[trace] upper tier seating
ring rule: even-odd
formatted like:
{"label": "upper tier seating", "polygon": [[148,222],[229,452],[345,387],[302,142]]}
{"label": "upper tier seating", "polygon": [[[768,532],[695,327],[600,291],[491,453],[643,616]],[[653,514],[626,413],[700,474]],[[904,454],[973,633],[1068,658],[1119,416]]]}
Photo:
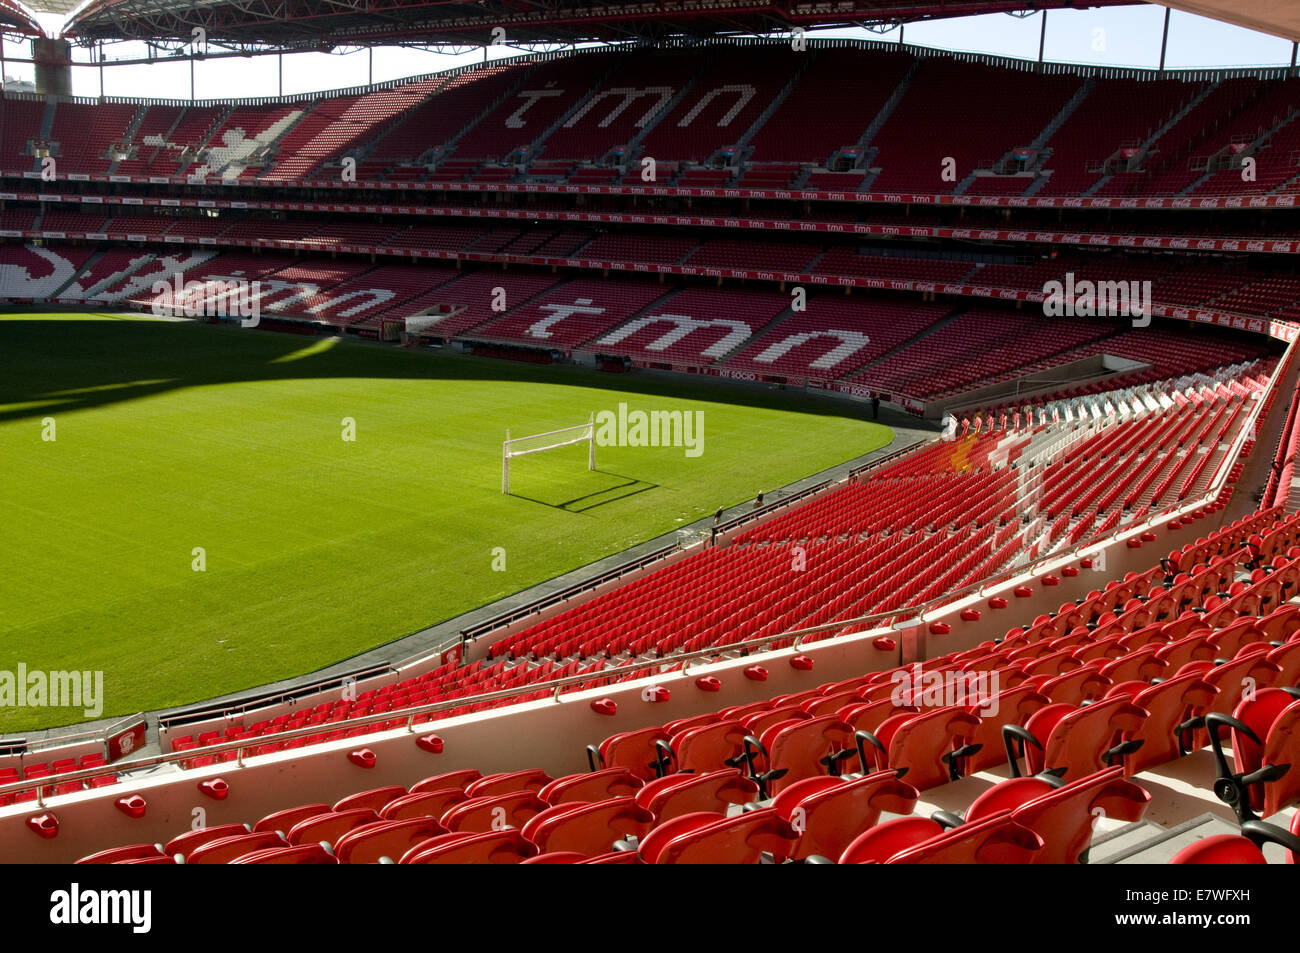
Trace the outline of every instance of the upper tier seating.
{"label": "upper tier seating", "polygon": [[[1296,80],[1087,78],[1087,89],[1059,129],[1046,131],[1086,81],[1067,72],[1041,74],[934,55],[921,59],[892,49],[813,48],[803,53],[781,42],[770,46],[590,52],[545,61],[498,64],[418,79],[366,93],[275,103],[183,107],[148,103],[58,104],[50,137],[62,172],[137,175],[200,174],[234,181],[256,178],[281,181],[335,178],[341,158],[357,158],[359,179],[509,182],[525,162],[527,178],[590,184],[733,186],[902,192],[1061,196],[1074,195],[1258,194],[1300,188],[1300,127],[1291,121]],[[0,172],[28,172],[36,162],[29,144],[40,137],[46,104],[25,98],[0,102]],[[1015,171],[1013,151],[1037,143],[1047,151],[1035,175],[969,176],[979,170]],[[1244,182],[1232,157],[1254,143],[1259,167],[1255,180]],[[739,146],[742,165],[708,166],[728,146]],[[828,165],[841,149],[857,150],[844,173]],[[650,184],[640,177],[642,157],[654,158],[658,173]],[[955,178],[943,175],[947,158],[955,160]],[[1156,136],[1189,103],[1189,111]]]}

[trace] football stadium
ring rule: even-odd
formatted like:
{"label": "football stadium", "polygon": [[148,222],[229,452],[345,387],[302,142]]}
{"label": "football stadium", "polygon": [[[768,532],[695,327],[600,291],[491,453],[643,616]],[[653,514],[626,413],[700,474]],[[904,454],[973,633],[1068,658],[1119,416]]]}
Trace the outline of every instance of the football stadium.
{"label": "football stadium", "polygon": [[[1300,326],[1300,10],[1271,0],[1200,0],[1163,6],[1119,0],[849,0],[831,3],[416,2],[0,0],[0,861],[45,865],[388,864],[1293,864],[1300,855],[1300,364],[1293,353]],[[89,870],[52,902],[51,923],[105,923],[77,891]]]}

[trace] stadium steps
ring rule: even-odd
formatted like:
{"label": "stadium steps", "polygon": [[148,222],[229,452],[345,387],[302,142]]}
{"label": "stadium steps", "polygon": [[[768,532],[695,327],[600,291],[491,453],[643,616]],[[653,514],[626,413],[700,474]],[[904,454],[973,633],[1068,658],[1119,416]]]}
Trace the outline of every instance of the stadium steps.
{"label": "stadium steps", "polygon": [[1115,838],[1121,842],[1108,851],[1103,850],[1103,857],[1090,857],[1091,863],[1128,864],[1167,864],[1178,851],[1206,837],[1224,834],[1234,834],[1238,832],[1238,827],[1221,817],[1209,812],[1169,829],[1163,830],[1154,825],[1143,823],[1140,831],[1125,831],[1123,838]]}
{"label": "stadium steps", "polygon": [[[179,111],[171,124],[160,137],[160,143],[153,149],[144,165],[144,171],[149,172],[160,154],[165,148],[164,143],[172,141],[172,136],[187,112],[188,107]],[[140,146],[141,150],[145,148],[146,144],[142,142]]]}
{"label": "stadium steps", "polygon": [[738,354],[759,342],[788,318],[794,315],[792,308],[788,306],[781,311],[777,315],[730,351],[715,361],[714,365],[723,365]]}
{"label": "stadium steps", "polygon": [[649,123],[632,137],[627,144],[626,160],[629,168],[641,158],[637,153],[640,145],[665,117],[672,114],[677,107],[695,88],[700,79],[707,73],[712,62],[711,58],[703,57],[699,67],[682,87]]}
{"label": "stadium steps", "polygon": [[[150,106],[147,102],[140,105],[123,135],[120,145],[127,145],[134,140]],[[108,167],[106,174],[111,175],[116,173],[121,160],[115,158]]]}
{"label": "stadium steps", "polygon": [[[455,135],[442,144],[442,148],[435,170],[440,163],[454,154],[455,146],[472,130],[511,96],[528,83],[543,63],[522,72],[516,82],[507,87],[501,94],[489,103],[475,116],[463,125]],[[409,111],[402,114],[408,115]]]}
{"label": "stadium steps", "polygon": [[1296,175],[1278,185],[1268,194],[1278,194],[1293,190],[1300,182],[1300,170]]}
{"label": "stadium steps", "polygon": [[[1219,87],[1221,80],[1215,80],[1205,84],[1199,92],[1188,100],[1181,108],[1177,110],[1139,146],[1145,165],[1145,158],[1168,131],[1180,122],[1189,113],[1198,106]],[[1108,175],[1097,182],[1086,194],[1093,194],[1112,177]]]}
{"label": "stadium steps", "polygon": [[[1293,121],[1300,113],[1293,112],[1256,137],[1242,153],[1246,156],[1258,156],[1261,149],[1267,147],[1273,136],[1281,129]],[[1177,194],[1183,196],[1193,194],[1198,187],[1210,178],[1227,167],[1213,168],[1212,160],[1202,175]],[[1260,92],[1242,103],[1229,115],[1225,115],[1218,128],[1226,128],[1228,122],[1248,109],[1264,93]],[[1224,147],[1211,156],[1211,161],[1215,156],[1227,153],[1228,147]]]}
{"label": "stadium steps", "polygon": [[472,331],[497,320],[503,319],[516,312],[526,307],[530,304],[560,290],[566,286],[569,282],[562,282],[557,284],[544,288],[536,294],[518,302],[504,312],[500,313],[491,313],[485,319],[459,331],[455,336],[457,340],[472,336]]}
{"label": "stadium steps", "polygon": [[[1042,166],[1053,151],[1047,148],[1047,144],[1059,128],[1067,121],[1096,85],[1094,77],[1088,77],[1047,124],[1031,142],[1028,147],[1037,151],[1043,159]],[[953,188],[953,194],[965,194],[978,178],[977,171],[973,170]],[[1025,179],[1030,188],[1029,192],[1022,189],[1021,196],[1031,194],[1042,188],[1048,178],[1037,174],[1032,180]],[[1010,160],[1016,147],[1011,147],[996,160],[992,168],[996,171],[1005,167]]]}
{"label": "stadium steps", "polygon": [[584,339],[574,347],[580,348],[589,346],[598,338],[611,333],[619,328],[624,326],[645,316],[653,309],[657,310],[663,308],[683,290],[679,288],[660,296],[612,327],[601,330]]}
{"label": "stadium steps", "polygon": [[530,162],[544,154],[546,141],[566,122],[596,96],[603,92],[607,83],[618,69],[617,61],[588,86],[585,93],[533,140],[531,146]]}
{"label": "stadium steps", "polygon": [[964,308],[958,308],[923,331],[901,342],[896,346],[873,360],[861,366],[854,372],[854,376],[859,375],[862,371],[880,364],[900,352],[912,346],[922,339],[940,330],[960,317],[966,312]]}
{"label": "stadium steps", "polygon": [[900,80],[898,85],[880,110],[855,143],[855,148],[866,149],[879,131],[888,120],[910,87],[924,60],[917,57]]}
{"label": "stadium steps", "polygon": [[[265,144],[262,162],[262,173],[272,172],[279,163],[279,153],[281,145],[289,134],[321,105],[328,101],[324,99],[312,99],[307,102],[306,106],[294,120],[281,128],[277,136]],[[250,166],[244,165],[240,169],[241,173]]]}
{"label": "stadium steps", "polygon": [[443,90],[453,80],[453,75],[449,74],[423,98],[411,104],[393,116],[390,122],[376,133],[364,144],[359,146],[354,150],[357,167],[362,164],[378,146],[385,137],[409,118],[412,113],[421,108],[432,98]]}
{"label": "stadium steps", "polygon": [[[182,165],[178,164],[175,175],[185,175],[196,165],[197,161],[207,148],[213,137],[234,111],[235,107],[233,104],[227,104],[223,111],[216,117],[201,141],[196,144],[189,160]],[[183,117],[184,113],[178,119],[178,124]],[[170,141],[165,136],[163,141]],[[177,127],[173,125],[173,130]]]}
{"label": "stadium steps", "polygon": [[[82,274],[87,274],[104,256],[106,251],[96,251],[63,283],[51,293],[50,298],[56,298],[61,297],[68,287],[76,282]],[[115,279],[121,275],[114,275]]]}
{"label": "stadium steps", "polygon": [[[129,278],[153,262],[154,258],[142,256],[138,262],[131,264],[125,269],[105,278],[86,290],[83,296],[87,300],[104,291],[123,280]],[[88,262],[83,271],[87,270],[102,256],[98,254]]]}
{"label": "stadium steps", "polygon": [[785,86],[769,103],[750,126],[734,144],[739,150],[743,150],[749,143],[752,138],[784,103],[797,86],[805,74],[821,55],[817,51],[809,50],[810,55],[805,57],[800,67],[796,69]]}
{"label": "stadium steps", "polygon": [[1046,185],[1050,178],[1050,170],[1045,170],[1045,172],[1040,172],[1035,178],[1033,182],[1022,194],[1023,197],[1033,196],[1038,192]]}
{"label": "stadium steps", "polygon": [[[48,95],[37,137],[38,141],[47,142],[51,140],[54,119],[57,106],[57,98]],[[32,172],[41,172],[41,158],[33,156]]]}
{"label": "stadium steps", "polygon": [[[1046,148],[1048,143],[1052,137],[1073,114],[1096,86],[1096,79],[1090,76],[1086,78],[1076,91],[1058,112],[1029,144],[1028,148],[1041,151]],[[1007,154],[1003,156],[1002,162],[1010,155],[1010,149]]]}

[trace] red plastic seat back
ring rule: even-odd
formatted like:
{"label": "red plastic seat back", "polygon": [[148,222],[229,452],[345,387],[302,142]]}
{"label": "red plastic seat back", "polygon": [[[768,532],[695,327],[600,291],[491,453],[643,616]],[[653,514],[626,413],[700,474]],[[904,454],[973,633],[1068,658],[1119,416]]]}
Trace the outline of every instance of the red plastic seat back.
{"label": "red plastic seat back", "polygon": [[729,768],[703,774],[682,774],[672,775],[648,783],[638,791],[635,798],[638,805],[647,809],[661,822],[687,814],[703,812],[725,814],[729,805],[749,803],[759,797],[759,788],[756,782],[742,775],[739,769]]}
{"label": "red plastic seat back", "polygon": [[568,803],[554,807],[535,816],[524,825],[521,833],[543,852],[571,852],[591,857],[611,852],[614,842],[633,836],[642,837],[655,825],[655,817],[647,810],[637,805],[633,797],[620,797],[589,803]]}
{"label": "red plastic seat back", "polygon": [[1224,834],[1207,837],[1180,850],[1168,863],[1173,864],[1266,864],[1267,862],[1262,851],[1243,835]]}
{"label": "red plastic seat back", "polygon": [[567,776],[556,779],[539,790],[538,796],[549,804],[554,805],[575,801],[589,802],[634,795],[643,782],[625,767],[614,767],[588,773]]}
{"label": "red plastic seat back", "polygon": [[800,837],[792,856],[797,860],[817,855],[833,859],[839,857],[855,838],[878,823],[882,811],[908,816],[914,809],[920,794],[915,787],[899,779],[896,771],[888,770],[849,780],[829,777],[805,779],[787,787],[774,800],[772,806]]}
{"label": "red plastic seat back", "polygon": [[[688,815],[662,825],[648,834],[639,852],[647,862],[666,864],[758,864],[763,851],[786,857],[794,848],[799,838],[788,822],[779,817],[773,807],[709,821],[707,815]],[[655,839],[661,828],[668,828],[664,839]]]}
{"label": "red plastic seat back", "polygon": [[675,753],[678,771],[711,772],[727,767],[726,760],[734,757],[741,751],[743,738],[750,733],[740,721],[726,720],[690,729],[673,737],[670,744]]}
{"label": "red plastic seat back", "polygon": [[429,839],[414,846],[398,860],[399,864],[516,864],[537,854],[536,847],[524,839],[519,830],[509,829],[479,833],[466,833],[443,835]]}
{"label": "red plastic seat back", "polygon": [[451,832],[484,832],[503,829],[507,827],[522,828],[526,822],[549,806],[532,792],[523,790],[493,796],[473,797],[452,807],[442,816],[441,823]]}
{"label": "red plastic seat back", "polygon": [[853,746],[853,730],[833,715],[796,722],[787,726],[776,734],[768,748],[769,760],[772,770],[785,770],[786,774],[772,782],[768,790],[772,795],[800,779],[832,773],[827,764],[821,760],[827,756]]}
{"label": "red plastic seat back", "polygon": [[634,776],[647,781],[658,776],[654,766],[660,756],[654,742],[669,740],[670,736],[662,727],[657,726],[636,731],[617,734],[608,738],[601,744],[600,749],[605,767],[622,767],[630,771]]}
{"label": "red plastic seat back", "polygon": [[335,845],[335,854],[340,864],[377,864],[383,856],[396,861],[418,844],[449,832],[435,819],[428,816],[395,820],[382,820],[356,828],[341,837]]}
{"label": "red plastic seat back", "polygon": [[280,832],[263,832],[261,833],[248,833],[215,839],[201,845],[185,856],[185,862],[190,865],[217,864],[227,864],[246,854],[267,848],[289,846]]}
{"label": "red plastic seat back", "polygon": [[1013,810],[1012,817],[1016,822],[1038,834],[1044,842],[1044,848],[1034,856],[1033,863],[1074,864],[1088,848],[1096,822],[1101,818],[1134,822],[1144,817],[1152,796],[1140,786],[1124,778],[1124,768],[1117,766],[1046,792]]}
{"label": "red plastic seat back", "polygon": [[378,820],[378,816],[372,809],[364,808],[341,812],[330,812],[309,817],[295,824],[286,835],[288,842],[292,845],[322,841],[333,843],[351,829]]}
{"label": "red plastic seat back", "polygon": [[536,793],[553,779],[540,769],[528,769],[519,771],[496,774],[483,777],[467,786],[464,791],[471,797],[488,797],[519,792]]}
{"label": "red plastic seat back", "polygon": [[295,846],[271,848],[246,854],[232,861],[231,864],[274,864],[297,865],[334,865],[338,863],[336,857],[318,843]]}

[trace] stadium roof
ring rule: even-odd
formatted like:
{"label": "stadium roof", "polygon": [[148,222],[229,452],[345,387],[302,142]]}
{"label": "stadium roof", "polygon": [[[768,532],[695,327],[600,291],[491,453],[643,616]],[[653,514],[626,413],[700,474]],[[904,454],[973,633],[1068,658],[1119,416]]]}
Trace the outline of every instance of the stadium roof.
{"label": "stadium roof", "polygon": [[1165,0],[1165,6],[1229,23],[1246,28],[1286,38],[1295,42],[1300,40],[1300,5],[1293,0]]}
{"label": "stadium roof", "polygon": [[1090,6],[1130,5],[1137,0],[820,0],[813,2],[762,3],[749,0],[669,0],[665,2],[626,2],[622,0],[291,0],[90,0],[65,28],[64,35],[78,40],[148,39],[190,42],[194,28],[205,30],[207,42],[238,47],[332,48],[338,46],[405,43],[484,45],[498,26],[506,32],[504,41],[512,46],[558,42],[657,40],[675,36],[746,35],[788,31],[794,27],[854,27],[991,13]]}
{"label": "stadium roof", "polygon": [[28,14],[12,0],[0,0],[0,31],[9,32],[15,32],[32,36],[44,36],[43,31]]}

